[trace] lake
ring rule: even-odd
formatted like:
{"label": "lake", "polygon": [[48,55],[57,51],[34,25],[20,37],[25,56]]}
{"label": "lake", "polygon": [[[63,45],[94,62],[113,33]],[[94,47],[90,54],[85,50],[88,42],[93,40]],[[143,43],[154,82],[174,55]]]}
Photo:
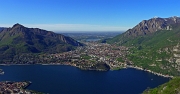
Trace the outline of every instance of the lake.
{"label": "lake", "polygon": [[51,94],[139,94],[143,92],[147,87],[151,87],[152,88],[169,81],[169,78],[166,78],[155,75],[154,74],[143,71],[130,68],[116,71],[109,71],[105,72],[95,71],[84,71],[72,66],[50,65],[13,65],[9,66],[0,66],[0,69],[4,69],[5,73],[4,75],[0,75],[0,81],[23,81],[25,80],[30,81],[33,83],[26,89],[29,89]]}
{"label": "lake", "polygon": [[95,38],[93,39],[86,39],[86,42],[95,42],[100,40],[102,39]]}

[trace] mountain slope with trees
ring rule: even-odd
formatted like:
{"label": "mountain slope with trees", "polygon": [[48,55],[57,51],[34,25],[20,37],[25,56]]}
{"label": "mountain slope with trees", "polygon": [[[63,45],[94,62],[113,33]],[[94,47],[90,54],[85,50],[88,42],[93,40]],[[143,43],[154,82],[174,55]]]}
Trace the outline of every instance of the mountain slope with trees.
{"label": "mountain slope with trees", "polygon": [[4,61],[5,60],[12,61],[13,58],[17,55],[25,54],[28,53],[28,54],[32,53],[58,53],[73,50],[78,46],[82,46],[83,44],[80,43],[69,37],[67,37],[63,35],[54,33],[54,32],[44,30],[36,28],[30,28],[24,27],[24,26],[19,24],[15,24],[12,28],[7,28],[3,29],[0,33],[0,50],[1,54],[0,56],[0,60]]}
{"label": "mountain slope with trees", "polygon": [[165,75],[180,75],[180,66],[179,68],[180,62],[180,18],[175,16],[174,17],[166,18],[153,18],[148,20],[144,20],[137,25],[133,28],[128,30],[122,34],[119,35],[111,39],[106,40],[107,44],[108,43],[125,46],[130,48],[129,53],[127,56],[128,60],[132,61],[134,66],[136,66],[156,72],[161,73]]}

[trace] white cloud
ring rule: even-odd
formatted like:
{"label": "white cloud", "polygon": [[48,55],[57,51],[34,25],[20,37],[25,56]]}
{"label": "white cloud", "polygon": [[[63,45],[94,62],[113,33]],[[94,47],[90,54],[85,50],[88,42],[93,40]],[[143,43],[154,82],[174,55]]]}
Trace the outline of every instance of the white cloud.
{"label": "white cloud", "polygon": [[[128,27],[112,26],[95,25],[86,24],[21,24],[23,25],[30,28],[39,28],[51,31],[56,31],[54,32],[61,31],[124,31],[130,28]],[[0,27],[11,27],[14,25],[12,24],[0,24]]]}

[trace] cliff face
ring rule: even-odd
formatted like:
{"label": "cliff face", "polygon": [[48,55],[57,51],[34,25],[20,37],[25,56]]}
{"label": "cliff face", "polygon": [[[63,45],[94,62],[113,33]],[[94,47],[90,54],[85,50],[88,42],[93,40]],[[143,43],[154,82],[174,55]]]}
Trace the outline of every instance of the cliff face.
{"label": "cliff face", "polygon": [[121,45],[126,45],[127,43],[130,45],[132,44],[129,44],[132,40],[133,40],[138,37],[143,37],[147,36],[152,35],[159,32],[160,31],[167,30],[171,31],[179,27],[180,25],[180,17],[173,16],[175,17],[163,18],[152,18],[148,20],[144,20],[142,21],[134,27],[119,35],[118,35],[115,37],[114,38],[105,40],[107,43],[112,43],[110,44],[115,43]]}
{"label": "cliff face", "polygon": [[133,37],[141,36],[156,32],[156,31],[163,30],[172,30],[172,25],[175,24],[180,23],[180,18],[175,16],[174,17],[166,18],[153,18],[148,20],[144,20],[137,25],[133,28],[128,30],[127,32],[126,30],[125,36],[130,37],[134,36]]}

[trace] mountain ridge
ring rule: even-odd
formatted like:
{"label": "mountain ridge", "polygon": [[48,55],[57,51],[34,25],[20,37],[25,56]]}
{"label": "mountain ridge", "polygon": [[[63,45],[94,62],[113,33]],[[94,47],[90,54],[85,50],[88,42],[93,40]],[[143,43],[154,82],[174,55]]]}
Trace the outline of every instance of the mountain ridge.
{"label": "mountain ridge", "polygon": [[[180,17],[174,16],[173,17],[165,18],[159,18],[161,17],[156,18],[152,18],[148,20],[144,20],[142,21],[137,25],[131,29],[127,30],[128,35],[134,35],[132,36],[141,35],[146,35],[146,34],[155,32],[159,30],[172,30],[172,25],[178,23],[180,23]],[[133,34],[134,33],[136,34]]]}
{"label": "mountain ridge", "polygon": [[133,28],[128,30],[122,34],[118,35],[115,37],[111,39],[105,40],[109,43],[113,43],[117,42],[116,43],[121,45],[126,44],[127,40],[128,42],[130,38],[131,39],[141,36],[150,35],[158,31],[163,30],[172,30],[174,25],[179,24],[180,24],[180,17],[174,16],[173,17],[165,18],[155,17],[157,18],[152,18],[148,20],[144,20],[139,23],[134,27]]}
{"label": "mountain ridge", "polygon": [[51,31],[48,31],[37,28],[28,28],[22,25],[17,23],[10,28],[6,28],[1,31],[0,34],[0,52],[2,53],[0,57],[2,58],[2,59],[10,56],[12,59],[15,55],[25,53],[56,53],[68,51],[75,49],[75,47],[84,45],[80,43],[69,37],[59,34],[57,34]]}
{"label": "mountain ridge", "polygon": [[[129,47],[129,53],[126,57],[132,64],[133,66],[137,66],[141,68],[166,75],[179,76],[180,70],[180,18],[178,17],[172,17],[168,18],[153,18],[149,20],[143,21],[141,22],[137,25],[131,30],[130,31],[128,30],[122,34],[115,37],[111,39],[107,39],[106,42],[109,43],[117,45]],[[148,29],[145,29],[146,25]],[[154,26],[153,28],[153,24],[157,26]],[[145,34],[144,32],[149,32]],[[136,32],[131,32],[134,31]]]}

